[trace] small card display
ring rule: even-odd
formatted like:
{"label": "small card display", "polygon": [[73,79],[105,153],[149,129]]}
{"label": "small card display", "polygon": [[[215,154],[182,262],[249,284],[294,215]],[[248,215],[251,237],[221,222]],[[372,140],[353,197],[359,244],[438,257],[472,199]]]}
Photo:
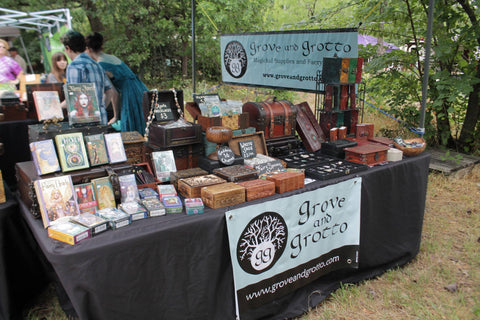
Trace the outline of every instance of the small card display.
{"label": "small card display", "polygon": [[106,164],[109,162],[106,146],[103,133],[93,135],[85,136],[85,143],[90,163],[91,166],[96,166]]}
{"label": "small card display", "polygon": [[54,144],[52,139],[48,139],[30,143],[30,148],[32,156],[33,161],[38,175],[41,175],[50,173],[60,171],[60,166]]}
{"label": "small card display", "polygon": [[70,216],[78,215],[79,211],[72,180],[70,175],[65,175],[44,179],[39,179],[34,181],[34,186],[44,226],[46,228],[56,223],[60,222],[68,221]]}
{"label": "small card display", "polygon": [[97,207],[97,203],[94,188],[92,183],[85,183],[83,184],[75,185],[74,187],[80,212],[83,213],[91,213],[95,214]]}
{"label": "small card display", "polygon": [[257,153],[256,150],[255,145],[253,140],[247,140],[243,141],[240,141],[239,143],[239,147],[241,154],[244,159],[249,159],[255,157]]}
{"label": "small card display", "polygon": [[96,89],[94,83],[77,83],[73,84],[65,84],[65,95],[67,106],[69,122],[70,126],[75,126],[84,125],[101,122],[101,118],[98,100],[97,99]]}
{"label": "small card display", "polygon": [[121,203],[136,201],[140,199],[137,185],[135,175],[133,174],[126,174],[128,175],[119,176],[118,178],[120,186],[121,198]]}
{"label": "small card display", "polygon": [[116,207],[115,197],[112,185],[110,181],[109,177],[100,177],[102,178],[93,179],[92,182],[95,190],[95,194],[97,199],[97,203],[98,209],[103,209],[107,208]]}
{"label": "small card display", "polygon": [[34,91],[32,94],[33,96],[36,110],[38,119],[40,121],[44,120],[53,119],[63,120],[63,112],[61,107],[60,102],[59,96],[57,91]]}
{"label": "small card display", "polygon": [[152,160],[154,164],[156,177],[163,182],[170,181],[170,176],[171,172],[176,172],[176,166],[173,151],[171,150],[164,151],[155,151],[151,153]]}
{"label": "small card display", "polygon": [[123,162],[127,161],[127,158],[122,139],[121,133],[117,132],[116,133],[112,133],[106,134],[104,136],[107,149],[110,162],[111,163],[116,163]]}
{"label": "small card display", "polygon": [[83,138],[83,134],[80,132],[73,132],[75,133],[60,134],[55,136],[55,140],[62,171],[65,172],[82,169],[89,168],[88,157]]}

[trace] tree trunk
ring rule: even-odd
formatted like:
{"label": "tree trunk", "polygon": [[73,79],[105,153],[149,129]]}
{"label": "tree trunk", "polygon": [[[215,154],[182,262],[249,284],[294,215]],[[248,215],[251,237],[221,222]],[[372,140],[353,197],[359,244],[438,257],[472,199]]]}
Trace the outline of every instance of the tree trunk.
{"label": "tree trunk", "polygon": [[[448,108],[448,104],[445,102],[442,103],[442,108],[440,112],[437,111],[435,115],[437,126],[437,142],[438,140],[440,145],[448,146],[452,146],[453,140],[451,135],[451,131],[449,119]],[[438,113],[443,113],[444,115],[441,119],[438,115]]]}
{"label": "tree trunk", "polygon": [[101,32],[105,30],[105,28],[100,18],[97,13],[98,11],[94,2],[95,1],[89,0],[83,0],[82,2],[88,19],[91,27],[92,32]]}
{"label": "tree trunk", "polygon": [[[469,96],[467,108],[464,121],[458,142],[461,147],[467,147],[473,145],[474,134],[476,126],[480,119],[480,108],[479,101],[480,87],[480,83],[478,83],[473,86],[473,89]],[[480,79],[480,69],[477,63],[477,68],[476,77]]]}

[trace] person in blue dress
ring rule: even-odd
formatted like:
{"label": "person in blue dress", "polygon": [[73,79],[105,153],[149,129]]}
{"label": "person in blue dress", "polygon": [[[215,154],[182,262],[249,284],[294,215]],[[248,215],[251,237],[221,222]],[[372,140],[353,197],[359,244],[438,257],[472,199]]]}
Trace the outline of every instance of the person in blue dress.
{"label": "person in blue dress", "polygon": [[114,117],[118,120],[120,115],[120,127],[122,132],[129,131],[137,131],[144,136],[146,123],[143,112],[142,105],[143,93],[148,90],[146,86],[130,68],[125,63],[115,56],[103,52],[103,37],[99,32],[95,32],[86,36],[87,52],[91,58],[97,61],[106,72],[112,83],[119,93],[118,101],[113,105],[118,107],[114,109]]}

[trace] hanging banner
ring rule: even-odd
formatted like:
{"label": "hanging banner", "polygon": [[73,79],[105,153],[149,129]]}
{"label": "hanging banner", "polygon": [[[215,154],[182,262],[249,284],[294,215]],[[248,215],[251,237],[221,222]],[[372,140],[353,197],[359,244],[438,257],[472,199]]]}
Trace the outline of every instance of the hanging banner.
{"label": "hanging banner", "polygon": [[358,255],[360,236],[360,218],[361,178],[357,177],[343,182],[306,192],[225,212],[233,271],[237,313],[237,317],[241,317],[242,312],[253,309],[287,294],[332,271],[347,268],[358,268]]}
{"label": "hanging banner", "polygon": [[357,29],[325,29],[321,30],[311,30],[255,33],[233,34],[221,34],[222,81],[227,83],[249,85],[263,87],[282,88],[303,91],[316,91],[323,90],[323,85],[320,83],[324,57],[336,57],[345,58],[358,56],[358,34]]}
{"label": "hanging banner", "polygon": [[[69,30],[67,26],[61,26],[57,31],[52,34],[50,32],[46,32],[42,33],[41,38],[42,40],[40,41],[43,58],[43,62],[45,70],[47,74],[51,71],[51,59],[52,55],[56,52],[64,52],[64,47],[60,40],[60,37]],[[67,59],[69,61],[68,56]]]}

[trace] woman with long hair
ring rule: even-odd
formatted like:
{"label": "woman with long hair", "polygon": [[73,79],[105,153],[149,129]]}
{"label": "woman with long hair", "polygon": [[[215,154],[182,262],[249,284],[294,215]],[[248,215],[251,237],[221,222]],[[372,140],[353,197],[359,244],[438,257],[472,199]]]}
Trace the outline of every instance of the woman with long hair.
{"label": "woman with long hair", "polygon": [[66,55],[62,52],[56,52],[52,55],[51,62],[51,72],[48,74],[47,79],[47,83],[66,83],[66,78],[65,73],[68,63]]}
{"label": "woman with long hair", "polygon": [[103,53],[103,36],[97,32],[86,36],[87,53],[90,57],[98,62],[106,72],[113,84],[121,96],[121,102],[118,107],[120,111],[120,115],[118,115],[118,110],[114,110],[114,118],[120,116],[121,127],[121,131],[137,131],[143,135],[145,131],[145,121],[142,108],[142,103],[143,93],[148,90],[144,83],[138,77],[125,63],[115,56]]}

